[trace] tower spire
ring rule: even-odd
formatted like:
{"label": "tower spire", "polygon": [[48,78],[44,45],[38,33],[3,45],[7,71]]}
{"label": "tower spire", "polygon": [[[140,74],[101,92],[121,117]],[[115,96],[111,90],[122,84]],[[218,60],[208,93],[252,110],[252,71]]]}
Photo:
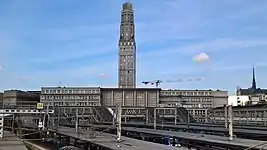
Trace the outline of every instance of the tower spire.
{"label": "tower spire", "polygon": [[253,66],[253,71],[252,84],[252,89],[255,90],[256,90],[256,85],[255,72],[254,63]]}

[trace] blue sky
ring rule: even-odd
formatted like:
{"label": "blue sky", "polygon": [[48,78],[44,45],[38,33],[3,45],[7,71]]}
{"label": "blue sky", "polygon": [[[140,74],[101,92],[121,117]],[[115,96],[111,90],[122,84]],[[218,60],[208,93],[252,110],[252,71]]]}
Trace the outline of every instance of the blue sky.
{"label": "blue sky", "polygon": [[[267,17],[267,0],[225,0],[221,1],[213,0],[132,0],[135,9],[137,56],[137,70],[138,86],[145,86],[140,83],[146,80],[176,80],[187,78],[204,77],[205,81],[197,82],[162,83],[161,88],[192,89],[222,89],[232,91],[238,86],[246,88],[251,85],[251,73],[253,62],[256,68],[258,86],[266,87],[267,64],[266,60],[267,50]],[[62,0],[22,0],[0,0],[0,90],[11,89],[39,90],[41,86],[56,86],[60,84],[67,86],[94,86],[102,84],[106,86],[117,86],[117,79],[118,41],[121,5],[125,0],[96,0],[92,1]],[[201,53],[209,55],[209,61],[196,62],[192,59]],[[105,74],[104,78],[99,74]]]}

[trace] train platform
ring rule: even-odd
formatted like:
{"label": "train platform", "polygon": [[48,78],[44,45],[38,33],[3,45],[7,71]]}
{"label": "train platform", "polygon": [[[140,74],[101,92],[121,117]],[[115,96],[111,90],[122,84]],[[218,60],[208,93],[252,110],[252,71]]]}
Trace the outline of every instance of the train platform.
{"label": "train platform", "polygon": [[[234,140],[230,141],[229,141],[228,137],[224,136],[209,135],[207,134],[192,133],[179,131],[170,131],[157,129],[157,130],[145,128],[127,127],[122,127],[122,131],[132,132],[136,133],[140,133],[152,136],[161,136],[163,137],[170,136],[185,140],[186,141],[194,141],[194,143],[204,143],[218,146],[222,147],[237,148],[235,149],[243,148],[247,148],[262,144],[265,145],[266,141],[256,140],[246,139],[234,137]],[[116,129],[117,128],[106,125],[102,125],[98,124],[100,125],[91,125],[92,127],[99,128],[104,128],[102,129],[108,128],[112,130]],[[262,150],[267,150],[267,147]]]}
{"label": "train platform", "polygon": [[[162,129],[162,128],[166,129],[184,130],[188,130],[201,131],[215,133],[228,133],[228,129],[224,128],[224,127],[219,125],[215,125],[201,124],[192,123],[190,124],[183,123],[175,125],[171,124],[165,124],[163,125],[159,123],[157,126],[158,129]],[[245,135],[253,137],[255,136],[257,137],[262,136],[266,136],[267,138],[267,127],[258,127],[240,126],[234,126],[233,131],[234,134],[239,135]],[[153,123],[146,124],[142,123],[123,123],[122,126],[127,127],[149,128],[151,129],[155,127],[154,126]],[[111,125],[111,123],[100,123],[97,125]]]}
{"label": "train platform", "polygon": [[0,139],[0,150],[28,150],[24,143],[19,139],[21,138],[19,138],[12,133],[7,131],[4,131],[4,138],[2,139]]}
{"label": "train platform", "polygon": [[[123,127],[122,130],[131,132],[142,133],[152,135],[171,136],[192,141],[204,143],[208,144],[217,145],[228,147],[234,147],[247,148],[252,147],[266,143],[267,145],[267,142],[266,141],[254,140],[247,139],[235,138],[231,141],[229,141],[228,137],[222,136],[208,135],[193,133],[186,132],[182,132],[170,131],[149,129],[141,128],[127,127]],[[263,150],[267,150],[267,146],[266,148],[261,149]]]}
{"label": "train platform", "polygon": [[[97,132],[94,138],[89,138],[88,135],[90,135],[89,131],[84,130],[78,133],[72,128],[65,127],[61,127],[56,130],[54,129],[50,129],[50,133],[51,132],[57,133],[61,135],[66,136],[86,142],[95,144],[107,149],[112,150],[116,150],[119,148],[125,150],[142,150],[147,149],[166,150],[177,150],[177,147],[173,147],[171,146],[165,145],[149,142],[144,141],[126,137],[122,136],[122,138],[121,136],[122,142],[117,142],[116,138],[117,137],[112,134],[105,133],[101,132]],[[181,150],[183,149],[182,147]]]}

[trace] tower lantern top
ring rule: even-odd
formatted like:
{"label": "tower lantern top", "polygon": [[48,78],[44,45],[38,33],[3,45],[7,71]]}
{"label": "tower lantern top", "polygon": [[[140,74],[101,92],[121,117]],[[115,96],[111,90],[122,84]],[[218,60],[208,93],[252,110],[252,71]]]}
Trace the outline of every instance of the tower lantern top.
{"label": "tower lantern top", "polygon": [[133,6],[132,3],[128,2],[127,2],[123,4],[123,10],[133,10]]}

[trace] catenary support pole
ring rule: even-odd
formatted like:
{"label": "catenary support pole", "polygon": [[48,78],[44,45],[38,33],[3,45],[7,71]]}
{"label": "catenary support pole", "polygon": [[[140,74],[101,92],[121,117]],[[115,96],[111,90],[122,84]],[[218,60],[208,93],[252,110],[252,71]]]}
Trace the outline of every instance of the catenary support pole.
{"label": "catenary support pole", "polygon": [[117,141],[120,142],[121,142],[121,116],[122,110],[121,109],[121,105],[118,106],[117,121],[118,122],[117,129]]}
{"label": "catenary support pole", "polygon": [[229,119],[229,140],[232,141],[233,139],[233,118],[232,105],[229,105],[228,111]]}
{"label": "catenary support pole", "polygon": [[156,120],[157,113],[156,110],[156,106],[154,109],[154,116],[153,114],[154,118],[154,128],[156,131],[156,125],[157,127]]}
{"label": "catenary support pole", "polygon": [[228,106],[226,105],[224,105],[224,114],[225,126],[226,130],[228,127],[228,108],[227,110]]}
{"label": "catenary support pole", "polygon": [[177,108],[175,108],[175,117],[174,124],[177,125]]}
{"label": "catenary support pole", "polygon": [[78,117],[78,108],[76,108],[76,114],[75,127],[75,131],[78,132],[78,122],[79,124]]}

